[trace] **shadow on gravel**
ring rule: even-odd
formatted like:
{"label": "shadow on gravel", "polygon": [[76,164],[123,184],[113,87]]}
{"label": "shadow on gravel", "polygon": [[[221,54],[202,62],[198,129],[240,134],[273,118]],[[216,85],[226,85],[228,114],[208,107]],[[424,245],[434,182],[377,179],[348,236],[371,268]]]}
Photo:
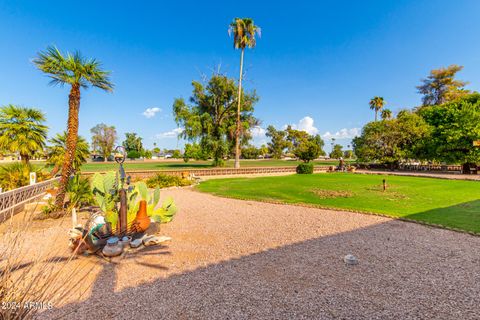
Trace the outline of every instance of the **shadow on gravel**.
{"label": "shadow on gravel", "polygon": [[[480,265],[477,258],[480,254],[480,238],[398,221],[389,221],[380,224],[347,232],[308,240],[201,267],[191,271],[173,275],[119,291],[115,292],[116,277],[115,264],[107,264],[97,278],[90,296],[86,301],[69,305],[44,313],[42,317],[57,317],[68,312],[68,319],[236,319],[268,318],[287,319],[299,318],[316,319],[396,319],[419,318],[466,319],[477,317],[480,310]],[[359,265],[346,266],[342,257],[350,253],[358,257]]]}

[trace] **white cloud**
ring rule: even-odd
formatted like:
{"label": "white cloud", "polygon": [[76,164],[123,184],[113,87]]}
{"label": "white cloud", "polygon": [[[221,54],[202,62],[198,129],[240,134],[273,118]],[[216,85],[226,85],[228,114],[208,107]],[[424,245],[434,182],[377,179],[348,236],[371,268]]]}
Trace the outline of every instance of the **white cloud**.
{"label": "white cloud", "polygon": [[155,107],[151,108],[147,108],[142,114],[147,118],[151,118],[155,116],[155,114],[162,111],[161,108]]}
{"label": "white cloud", "polygon": [[344,128],[334,133],[329,132],[325,132],[322,136],[322,138],[326,139],[330,139],[334,138],[339,140],[344,139],[353,139],[354,137],[359,136],[361,132],[361,128],[353,128],[347,129],[349,128]]}
{"label": "white cloud", "polygon": [[252,137],[256,138],[265,137],[266,130],[263,128],[259,126],[255,126],[251,128],[250,131],[252,135]]}
{"label": "white cloud", "polygon": [[[300,131],[304,131],[312,135],[314,135],[318,133],[318,129],[314,126],[314,120],[313,118],[309,116],[305,116],[304,118],[300,119],[300,121],[296,124],[292,124],[291,126],[292,128]],[[286,125],[283,127],[285,128],[288,126]]]}
{"label": "white cloud", "polygon": [[158,134],[155,137],[159,139],[162,138],[175,138],[179,136],[184,130],[183,128],[175,128],[175,129],[165,132]]}

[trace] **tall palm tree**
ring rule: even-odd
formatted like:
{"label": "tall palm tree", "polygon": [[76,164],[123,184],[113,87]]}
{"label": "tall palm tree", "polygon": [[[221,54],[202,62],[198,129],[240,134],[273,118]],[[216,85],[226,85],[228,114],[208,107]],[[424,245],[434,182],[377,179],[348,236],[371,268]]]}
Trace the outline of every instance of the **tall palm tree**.
{"label": "tall palm tree", "polygon": [[377,116],[378,112],[382,110],[386,102],[385,102],[383,97],[375,96],[375,97],[371,99],[369,103],[370,107],[370,109],[375,111],[375,121],[377,121]]}
{"label": "tall palm tree", "polygon": [[[67,147],[67,132],[63,132],[62,134],[57,134],[54,138],[49,139],[49,143],[51,143],[51,146],[47,147],[48,151],[47,156],[47,164],[53,165],[53,168],[51,174],[54,175],[60,171],[62,167],[65,160],[65,156]],[[78,136],[74,159],[73,158],[72,167],[73,171],[79,171],[82,164],[86,162],[90,155],[89,146],[86,140],[82,136]]]}
{"label": "tall palm tree", "polygon": [[383,109],[381,112],[381,118],[384,120],[388,120],[392,118],[392,111],[389,109]]}
{"label": "tall palm tree", "polygon": [[241,125],[240,120],[241,98],[242,88],[243,66],[245,47],[253,48],[256,44],[255,36],[260,34],[260,28],[254,24],[253,18],[235,18],[229,28],[229,33],[234,35],[234,49],[241,49],[238,94],[237,117],[236,130],[235,139],[236,137],[235,146],[235,168],[240,168],[240,135]]}
{"label": "tall palm tree", "polygon": [[55,201],[55,205],[58,209],[63,207],[64,200],[69,177],[72,172],[72,164],[75,157],[75,152],[77,143],[79,119],[80,96],[80,88],[86,89],[90,86],[96,87],[106,91],[113,91],[113,85],[110,80],[110,72],[103,70],[99,61],[83,57],[79,52],[62,54],[56,47],[49,46],[45,51],[39,52],[37,57],[33,61],[39,70],[45,73],[52,79],[50,83],[53,85],[70,85],[67,131],[66,151],[59,188]]}
{"label": "tall palm tree", "polygon": [[16,106],[11,104],[0,108],[0,150],[3,150],[14,153],[18,152],[24,163],[28,164],[30,159],[35,152],[43,149],[45,145],[45,141],[47,136],[48,127],[42,124],[45,120],[45,116],[41,111],[36,109]]}

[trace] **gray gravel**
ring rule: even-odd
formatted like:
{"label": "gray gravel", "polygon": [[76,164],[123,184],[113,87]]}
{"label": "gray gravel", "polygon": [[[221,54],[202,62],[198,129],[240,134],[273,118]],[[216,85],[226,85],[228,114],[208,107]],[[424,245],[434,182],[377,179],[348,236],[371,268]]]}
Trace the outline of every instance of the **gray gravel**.
{"label": "gray gravel", "polygon": [[[68,319],[331,319],[478,319],[480,315],[480,238],[472,236],[379,217],[346,212],[220,198],[186,189],[165,191],[162,195],[173,195],[181,210],[174,221],[163,228],[161,234],[174,238],[168,246],[147,248],[115,263],[107,263],[93,257],[85,258],[98,265],[90,278],[92,285],[86,296],[79,300],[73,295],[69,304],[43,314],[44,319],[68,313]],[[358,258],[358,265],[348,266],[342,261],[346,254],[352,254]]]}

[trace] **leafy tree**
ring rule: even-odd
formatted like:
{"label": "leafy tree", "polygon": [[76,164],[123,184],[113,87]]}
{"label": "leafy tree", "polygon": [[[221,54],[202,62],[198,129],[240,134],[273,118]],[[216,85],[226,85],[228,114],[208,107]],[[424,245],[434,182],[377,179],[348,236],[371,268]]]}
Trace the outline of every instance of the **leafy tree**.
{"label": "leafy tree", "polygon": [[371,99],[369,103],[370,107],[370,109],[375,111],[375,121],[377,121],[377,116],[378,112],[382,110],[385,105],[386,102],[385,102],[383,97],[375,96],[375,97]]}
{"label": "leafy tree", "polygon": [[334,159],[338,159],[343,156],[342,146],[338,144],[335,144],[329,156],[330,158]]}
{"label": "leafy tree", "polygon": [[260,33],[260,28],[254,24],[253,18],[235,18],[231,24],[230,23],[229,33],[233,33],[234,37],[234,49],[241,49],[239,80],[238,91],[236,128],[235,137],[235,168],[240,168],[240,145],[241,123],[241,108],[242,88],[243,68],[244,52],[247,47],[251,48],[255,47],[256,43],[255,35]]}
{"label": "leafy tree", "polygon": [[127,158],[132,159],[132,160],[137,159],[141,157],[141,153],[139,151],[135,150],[131,150],[127,152]]}
{"label": "leafy tree", "polygon": [[313,160],[317,158],[321,155],[324,155],[325,153],[322,148],[323,148],[324,142],[319,135],[313,136],[309,135],[307,139],[301,141],[293,151],[294,155],[304,162],[308,162]]}
{"label": "leafy tree", "polygon": [[153,155],[152,152],[153,151],[148,150],[144,150],[143,155],[146,159],[151,159]]}
{"label": "leafy tree", "polygon": [[287,132],[282,130],[277,130],[271,125],[267,127],[266,137],[270,137],[271,141],[269,142],[268,143],[269,152],[271,153],[272,157],[276,159],[280,159],[282,156],[285,149],[289,147],[290,143],[286,140],[287,134]]}
{"label": "leafy tree", "polygon": [[319,135],[314,136],[307,133],[306,131],[293,129],[291,126],[287,126],[286,131],[286,146],[289,152],[293,153],[296,157],[306,162],[308,162],[317,158],[321,155],[326,154],[323,150],[324,142]]}
{"label": "leafy tree", "polygon": [[125,133],[126,138],[123,142],[122,144],[125,149],[127,153],[131,151],[135,151],[139,153],[140,155],[143,151],[142,137],[137,136],[137,133]]}
{"label": "leafy tree", "polygon": [[430,126],[426,123],[424,119],[417,114],[404,110],[398,114],[396,119],[386,120],[375,122],[371,122],[364,126],[361,135],[353,139],[354,153],[360,161],[377,161],[393,165],[397,164],[400,160],[412,158],[416,155],[424,140],[429,138],[430,134]]}
{"label": "leafy tree", "polygon": [[[199,140],[200,145],[203,151],[207,154],[211,154],[214,159],[214,166],[220,166],[224,164],[223,159],[228,155],[230,146],[235,137],[232,133],[235,132],[236,122],[236,118],[237,94],[238,88],[234,80],[230,79],[223,75],[213,75],[205,86],[196,80],[192,82],[193,90],[189,105],[181,98],[176,99],[173,106],[176,121],[178,125],[183,127],[184,129],[180,136],[194,142]],[[256,120],[253,116],[254,106],[258,99],[256,93],[243,93],[241,105],[241,120],[243,139],[246,141],[251,138],[249,129]]]}
{"label": "leafy tree", "polygon": [[351,150],[345,150],[344,153],[343,157],[346,159],[352,159],[353,157],[353,151]]}
{"label": "leafy tree", "polygon": [[158,147],[154,147],[152,151],[154,151],[152,152],[156,154],[160,153],[160,148]]}
{"label": "leafy tree", "polygon": [[184,161],[187,162],[191,159],[200,160],[208,160],[209,156],[208,154],[204,152],[199,144],[195,143],[191,144],[186,144],[185,146],[185,150],[183,156]]}
{"label": "leafy tree", "polygon": [[[49,140],[50,146],[47,147],[47,165],[53,165],[52,173],[50,174],[54,175],[59,172],[62,168],[65,160],[65,152],[67,148],[67,133],[63,132],[62,134],[58,134],[54,137]],[[90,155],[89,146],[87,142],[83,137],[79,136],[77,142],[74,158],[72,164],[72,168],[74,172],[80,171],[81,165],[86,162]]]}
{"label": "leafy tree", "polygon": [[260,149],[252,145],[245,146],[247,147],[242,148],[242,157],[245,159],[258,159],[258,158],[260,154]]}
{"label": "leafy tree", "polygon": [[67,151],[65,155],[62,171],[62,175],[55,201],[55,208],[62,208],[64,201],[69,177],[72,172],[72,165],[74,160],[78,137],[79,112],[81,93],[80,89],[91,86],[99,88],[105,91],[113,91],[113,86],[109,77],[109,72],[102,69],[100,62],[95,59],[88,59],[82,56],[79,52],[63,54],[55,47],[48,47],[46,51],[40,52],[33,62],[39,70],[45,73],[52,79],[50,83],[54,85],[70,85],[68,118],[67,131]]}
{"label": "leafy tree", "polygon": [[424,106],[442,104],[451,101],[469,94],[469,91],[464,88],[467,82],[461,81],[455,79],[456,73],[462,70],[464,66],[450,65],[449,67],[432,70],[427,78],[422,80],[422,85],[417,86],[418,92],[423,95],[422,101]]}
{"label": "leafy tree", "polygon": [[389,120],[391,119],[393,115],[391,110],[389,109],[383,109],[381,112],[381,116],[382,120]]}
{"label": "leafy tree", "polygon": [[450,163],[460,163],[466,166],[470,163],[478,163],[480,160],[480,149],[473,146],[473,141],[480,140],[480,94],[476,93],[441,105],[424,107],[417,111],[423,119],[431,126],[432,133],[428,138],[424,140],[421,148],[417,150],[417,156],[422,159],[435,160]]}
{"label": "leafy tree", "polygon": [[307,141],[310,137],[310,135],[305,131],[293,129],[289,124],[286,129],[287,136],[286,137],[288,144],[287,148],[290,149],[287,151],[294,153],[294,150],[299,147],[299,145]]}
{"label": "leafy tree", "polygon": [[43,113],[37,109],[20,107],[13,105],[8,105],[0,108],[0,149],[6,151],[14,153],[19,152],[24,163],[28,164],[30,159],[36,151],[40,151],[44,148],[48,127],[43,124],[45,117]]}
{"label": "leafy tree", "polygon": [[260,148],[259,151],[261,156],[264,157],[268,154],[269,150],[267,146],[263,144]]}
{"label": "leafy tree", "polygon": [[174,150],[173,150],[172,154],[172,158],[177,159],[183,158],[182,157],[182,155],[180,150],[176,149]]}
{"label": "leafy tree", "polygon": [[116,130],[114,126],[109,126],[103,123],[97,125],[90,130],[92,135],[92,144],[93,152],[99,151],[99,152],[103,157],[106,163],[107,159],[111,154],[115,145],[115,141],[117,140],[117,134]]}

